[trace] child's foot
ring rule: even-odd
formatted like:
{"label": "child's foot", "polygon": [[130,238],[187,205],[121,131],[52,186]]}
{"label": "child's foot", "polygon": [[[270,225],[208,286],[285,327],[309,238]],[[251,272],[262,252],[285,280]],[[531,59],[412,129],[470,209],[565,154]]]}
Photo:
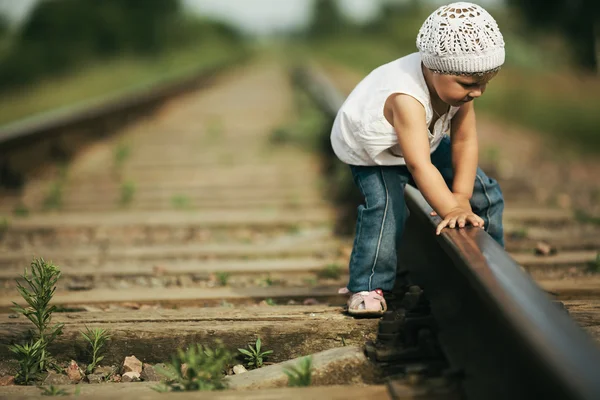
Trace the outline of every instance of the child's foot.
{"label": "child's foot", "polygon": [[363,291],[355,293],[351,293],[347,289],[343,289],[339,292],[343,292],[351,294],[351,295],[347,303],[347,311],[349,315],[364,316],[382,316],[387,310],[387,305],[381,289],[377,289],[372,291]]}

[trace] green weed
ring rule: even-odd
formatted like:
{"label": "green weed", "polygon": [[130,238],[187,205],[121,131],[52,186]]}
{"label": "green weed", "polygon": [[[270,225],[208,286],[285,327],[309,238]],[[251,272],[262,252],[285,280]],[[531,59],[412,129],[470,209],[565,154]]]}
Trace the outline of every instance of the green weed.
{"label": "green weed", "polygon": [[8,346],[10,351],[15,354],[19,365],[19,369],[15,377],[16,383],[21,383],[26,385],[37,378],[42,371],[39,366],[45,362],[45,355],[44,342],[40,339],[36,340],[32,340],[29,342],[22,345],[17,344]]}
{"label": "green weed", "polygon": [[91,374],[101,360],[102,361],[104,357],[103,355],[100,355],[107,341],[110,340],[110,336],[106,330],[99,328],[90,329],[89,327],[86,327],[86,331],[80,331],[80,333],[87,342],[89,344],[89,348],[87,350],[92,359],[91,363],[87,367],[87,372]]}
{"label": "green weed", "polygon": [[299,225],[298,224],[294,224],[288,227],[288,233],[294,235],[298,235],[301,231],[301,229]]}
{"label": "green weed", "polygon": [[127,181],[127,182],[122,183],[120,190],[120,204],[121,206],[125,206],[130,205],[134,197],[136,189],[135,183],[131,181]]}
{"label": "green weed", "polygon": [[31,276],[26,269],[22,277],[29,287],[25,287],[17,280],[17,290],[29,306],[25,308],[14,302],[13,311],[20,313],[32,322],[35,327],[32,340],[24,345],[12,345],[8,348],[16,354],[20,369],[16,376],[17,380],[27,383],[38,373],[46,370],[51,366],[52,362],[50,357],[46,350],[58,335],[62,334],[63,323],[59,323],[51,327],[52,313],[56,310],[56,306],[49,306],[50,302],[56,289],[56,284],[61,274],[59,269],[51,263],[46,262],[43,258],[34,258],[31,264]]}
{"label": "green weed", "polygon": [[268,287],[273,286],[275,282],[274,281],[269,274],[267,276],[263,278],[259,281],[259,285],[264,287]]}
{"label": "green weed", "polygon": [[131,154],[131,150],[130,146],[124,143],[120,143],[115,147],[113,160],[114,162],[114,166],[115,170],[121,170],[124,164],[129,158]]}
{"label": "green weed", "polygon": [[[70,395],[70,393],[63,389],[58,388],[52,385],[48,386],[50,387],[37,387],[42,390],[41,396],[66,396]],[[74,395],[77,396],[80,394],[80,387],[78,386],[75,390]]]}
{"label": "green weed", "polygon": [[329,264],[316,274],[321,278],[326,279],[339,279],[341,275],[342,271],[342,268],[337,264]]}
{"label": "green weed", "polygon": [[288,128],[282,127],[278,127],[272,131],[269,137],[269,142],[274,145],[280,145],[292,142],[293,140],[293,134]]}
{"label": "green weed", "polygon": [[483,150],[482,161],[489,167],[494,169],[498,168],[501,156],[499,148],[492,146],[488,146]]}
{"label": "green weed", "polygon": [[[224,376],[224,372],[232,359],[230,352],[224,348],[221,342],[217,342],[217,346],[214,350],[199,344],[191,347],[185,351],[179,349],[165,369],[158,366],[156,368],[159,373],[166,377],[167,381],[160,385],[153,387],[154,390],[161,392],[174,392],[208,390],[221,390],[226,388],[226,384],[223,380]],[[186,364],[186,369],[182,371],[182,364]]]}
{"label": "green weed", "polygon": [[51,184],[49,191],[43,201],[43,205],[44,209],[49,210],[57,210],[62,207],[63,195],[63,183],[59,181],[60,182],[55,182]]}
{"label": "green weed", "polygon": [[174,195],[171,199],[171,205],[176,209],[189,209],[191,202],[190,203],[190,198],[184,195]]}
{"label": "green weed", "polygon": [[522,227],[522,228],[517,229],[509,234],[513,239],[524,239],[528,237],[528,232],[527,228]]}
{"label": "green weed", "polygon": [[215,276],[217,279],[217,280],[221,286],[225,286],[228,284],[229,276],[230,278],[230,273],[226,272],[217,272],[216,271]]}
{"label": "green weed", "polygon": [[575,219],[579,222],[582,223],[597,225],[600,225],[600,217],[594,216],[582,210],[578,209],[574,212]]}
{"label": "green weed", "polygon": [[288,386],[293,387],[306,387],[311,385],[312,375],[312,357],[310,356],[301,358],[297,366],[287,367],[284,369],[284,373],[288,376]]}
{"label": "green weed", "polygon": [[8,218],[4,217],[0,217],[0,234],[6,231],[10,226],[10,222]]}
{"label": "green weed", "polygon": [[595,260],[589,263],[588,268],[591,272],[600,272],[600,252],[598,253],[597,254]]}
{"label": "green weed", "polygon": [[266,300],[265,298],[265,303],[270,306],[275,306],[277,303],[271,298],[267,298]]}
{"label": "green weed", "polygon": [[30,212],[28,208],[23,204],[22,203],[18,203],[13,209],[13,215],[17,216],[18,217],[26,217],[28,216]]}
{"label": "green weed", "polygon": [[306,285],[310,286],[314,286],[317,285],[318,282],[316,278],[306,278],[302,280]]}
{"label": "green weed", "polygon": [[261,351],[261,339],[257,338],[254,346],[248,345],[249,350],[243,349],[238,349],[239,352],[243,354],[246,362],[247,366],[252,367],[260,368],[263,366],[263,362],[267,355],[272,354],[273,350]]}

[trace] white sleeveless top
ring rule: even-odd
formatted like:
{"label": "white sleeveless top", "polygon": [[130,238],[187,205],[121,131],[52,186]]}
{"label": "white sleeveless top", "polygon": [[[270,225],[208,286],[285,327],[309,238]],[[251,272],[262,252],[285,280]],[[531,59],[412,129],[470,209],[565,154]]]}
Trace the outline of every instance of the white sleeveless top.
{"label": "white sleeveless top", "polygon": [[[373,71],[358,84],[348,97],[338,112],[331,133],[331,144],[336,155],[342,162],[353,165],[371,166],[376,165],[404,165],[405,161],[398,144],[397,135],[393,127],[384,116],[384,105],[388,97],[394,93],[402,93],[412,96],[422,104],[426,113],[426,127],[430,125],[433,115],[429,92],[422,72],[420,54],[416,52],[379,67]],[[451,107],[449,111],[437,120],[432,132],[428,130],[431,153],[436,149],[444,136],[450,132],[451,120],[460,107]]]}

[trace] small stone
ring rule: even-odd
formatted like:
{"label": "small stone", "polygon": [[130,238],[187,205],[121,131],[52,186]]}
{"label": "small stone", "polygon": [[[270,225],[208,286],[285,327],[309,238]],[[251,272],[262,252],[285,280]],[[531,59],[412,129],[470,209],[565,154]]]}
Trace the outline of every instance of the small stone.
{"label": "small stone", "polygon": [[71,291],[85,291],[93,289],[94,284],[90,281],[85,281],[73,280],[67,284],[67,289]]}
{"label": "small stone", "polygon": [[125,359],[121,370],[123,374],[129,372],[134,372],[138,374],[138,375],[141,374],[142,370],[142,362],[133,355],[131,356],[125,358]]}
{"label": "small stone", "polygon": [[303,305],[308,306],[321,304],[316,299],[312,298],[308,298],[303,301]]}
{"label": "small stone", "polygon": [[88,376],[87,374],[87,379],[90,384],[98,384],[103,382],[104,378],[104,376],[100,374],[89,374]]}
{"label": "small stone", "polygon": [[9,314],[9,315],[8,317],[12,319],[17,318],[19,318],[19,314]]}
{"label": "small stone", "polygon": [[8,375],[10,376],[5,376],[0,378],[0,386],[7,386],[14,385],[15,383],[15,378],[16,377]]}
{"label": "small stone", "polygon": [[121,375],[117,374],[115,374],[111,376],[111,381],[116,383],[121,382],[122,378]]}
{"label": "small stone", "polygon": [[158,265],[154,265],[156,266],[153,266],[153,274],[156,276],[162,276],[166,274],[167,270],[167,268],[163,266]]}
{"label": "small stone", "polygon": [[136,372],[127,372],[122,375],[121,380],[122,382],[126,383],[140,381],[140,374]]}
{"label": "small stone", "polygon": [[116,289],[121,289],[123,290],[128,289],[132,286],[129,283],[123,280],[119,280],[116,284],[117,285],[114,285]]}
{"label": "small stone", "polygon": [[556,253],[556,248],[555,248],[549,244],[544,242],[538,242],[536,245],[535,250],[535,254],[539,255],[546,256],[552,255]]}
{"label": "small stone", "polygon": [[44,386],[51,385],[67,385],[71,383],[71,381],[68,376],[61,374],[59,374],[53,371],[50,371],[44,380],[43,383]]}
{"label": "small stone", "polygon": [[66,369],[67,376],[68,376],[71,381],[76,383],[81,381],[85,375],[76,362],[77,361],[71,360],[70,364],[69,365]]}
{"label": "small stone", "polygon": [[147,287],[149,282],[148,281],[145,277],[137,277],[135,280],[135,284],[139,286],[146,287]]}
{"label": "small stone", "polygon": [[179,286],[184,287],[190,287],[194,285],[194,283],[191,277],[186,275],[184,275],[178,277],[178,282]]}
{"label": "small stone", "polygon": [[154,288],[161,288],[165,286],[165,282],[161,279],[155,277],[151,277],[153,278],[150,278],[150,286]]}
{"label": "small stone", "polygon": [[82,307],[85,311],[90,312],[100,312],[104,311],[104,310],[98,307],[86,305],[83,305]]}
{"label": "small stone", "polygon": [[236,365],[233,367],[233,371],[235,375],[240,374],[247,372],[247,370],[244,366],[240,364],[241,365]]}
{"label": "small stone", "polygon": [[128,302],[126,302],[122,304],[123,307],[132,309],[137,310],[140,308],[140,304],[138,303]]}
{"label": "small stone", "polygon": [[[143,370],[141,374],[140,373],[140,378],[144,381],[152,381],[157,382],[161,381],[162,377],[159,373],[156,372],[155,368],[151,364],[145,363],[143,365]],[[157,364],[162,368],[166,369],[166,368],[165,364]]]}

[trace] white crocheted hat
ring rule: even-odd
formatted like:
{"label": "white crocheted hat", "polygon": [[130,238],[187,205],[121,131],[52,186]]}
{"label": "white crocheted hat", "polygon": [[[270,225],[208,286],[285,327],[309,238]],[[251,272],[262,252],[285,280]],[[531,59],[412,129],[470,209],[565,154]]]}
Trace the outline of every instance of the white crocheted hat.
{"label": "white crocheted hat", "polygon": [[504,41],[497,24],[493,17],[480,6],[466,2],[458,2],[440,7],[428,17],[421,28],[417,37],[417,47],[420,52],[423,64],[428,68],[436,72],[451,74],[479,74],[499,69],[505,60]]}

